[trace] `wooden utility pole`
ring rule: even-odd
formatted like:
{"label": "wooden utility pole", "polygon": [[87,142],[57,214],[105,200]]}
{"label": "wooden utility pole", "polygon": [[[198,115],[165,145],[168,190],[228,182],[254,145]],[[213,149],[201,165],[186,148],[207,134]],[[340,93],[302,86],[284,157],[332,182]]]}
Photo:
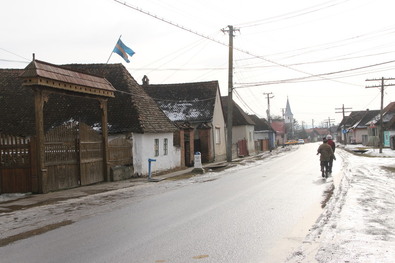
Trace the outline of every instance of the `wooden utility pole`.
{"label": "wooden utility pole", "polygon": [[331,121],[333,122],[336,120],[334,119],[330,119],[332,118],[328,117],[328,129],[330,129],[331,125]]}
{"label": "wooden utility pole", "polygon": [[389,80],[395,80],[395,78],[386,78],[382,77],[381,79],[366,79],[366,81],[381,81],[381,85],[371,86],[366,86],[366,88],[381,88],[381,97],[380,116],[380,120],[379,139],[379,152],[382,153],[383,143],[384,128],[383,121],[383,109],[384,91],[384,87],[391,86],[395,86],[395,84],[384,84],[384,81]]}
{"label": "wooden utility pole", "polygon": [[233,90],[233,43],[234,31],[238,31],[232,27],[234,26],[228,25],[228,29],[222,29],[222,32],[228,32],[229,34],[229,48],[228,71],[228,99],[227,103],[228,107],[227,112],[227,139],[226,150],[227,162],[231,162],[232,160],[232,131],[233,123],[232,125],[233,113],[233,100],[232,96]]}
{"label": "wooden utility pole", "polygon": [[271,96],[269,96],[273,93],[271,92],[269,93],[262,93],[267,96],[267,102],[268,106],[267,113],[267,119],[269,123],[271,123],[270,106],[270,99],[275,97],[273,96],[275,95]]}
{"label": "wooden utility pole", "polygon": [[[347,135],[346,126],[345,115],[346,109],[353,109],[351,108],[345,108],[343,103],[342,108],[335,108],[335,110],[342,110],[342,112],[334,112],[337,113],[342,113],[343,119],[342,118],[343,125],[342,134],[341,139],[344,134],[344,142],[343,142],[346,146],[347,144]],[[349,112],[351,111],[346,111]]]}

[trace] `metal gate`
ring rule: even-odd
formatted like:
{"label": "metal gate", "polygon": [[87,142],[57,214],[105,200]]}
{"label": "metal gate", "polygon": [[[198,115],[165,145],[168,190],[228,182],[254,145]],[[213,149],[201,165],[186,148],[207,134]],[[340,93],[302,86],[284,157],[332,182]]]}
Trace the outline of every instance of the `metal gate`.
{"label": "metal gate", "polygon": [[0,134],[0,193],[23,193],[32,191],[31,157],[31,145],[29,139],[20,137]]}
{"label": "metal gate", "polygon": [[43,178],[43,183],[49,191],[64,189],[99,182],[104,180],[103,162],[103,147],[102,136],[96,132],[86,124],[74,122],[70,122],[57,127],[49,131],[45,136],[45,152],[44,165],[47,170],[46,178]]}

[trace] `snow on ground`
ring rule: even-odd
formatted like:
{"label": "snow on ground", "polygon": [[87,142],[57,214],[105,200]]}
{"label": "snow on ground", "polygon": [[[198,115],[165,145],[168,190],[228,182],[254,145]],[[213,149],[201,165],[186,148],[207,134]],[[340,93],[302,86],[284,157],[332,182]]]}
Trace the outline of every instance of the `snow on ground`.
{"label": "snow on ground", "polygon": [[[342,178],[339,186],[320,217],[310,231],[310,234],[306,237],[303,245],[294,251],[286,262],[299,262],[310,263],[314,262],[337,263],[343,262],[352,263],[366,263],[375,262],[384,263],[395,262],[395,151],[385,148],[380,154],[378,149],[369,149],[365,154],[353,154],[340,150],[336,150],[336,156],[342,158],[343,162],[341,170]],[[345,149],[352,150],[363,146],[359,145],[346,145]]]}

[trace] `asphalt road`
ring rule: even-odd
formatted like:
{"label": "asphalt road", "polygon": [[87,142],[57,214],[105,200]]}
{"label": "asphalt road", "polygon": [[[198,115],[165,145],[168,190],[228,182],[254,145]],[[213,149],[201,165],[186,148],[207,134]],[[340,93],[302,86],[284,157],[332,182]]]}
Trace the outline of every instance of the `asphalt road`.
{"label": "asphalt road", "polygon": [[[73,217],[73,222],[57,229],[16,242],[0,248],[1,262],[184,262],[283,262],[293,249],[302,242],[310,227],[321,213],[321,205],[326,197],[326,193],[332,184],[330,179],[327,183],[320,177],[318,157],[315,155],[318,144],[296,145],[292,150],[270,156],[264,159],[245,163],[218,173],[208,173],[191,178],[177,181],[164,181],[129,191],[122,192],[122,200],[111,202],[99,202],[93,207],[86,206],[82,208],[75,204],[70,206],[79,209],[93,209],[84,216]],[[66,211],[63,218],[58,214],[59,220],[65,222],[68,218]]]}

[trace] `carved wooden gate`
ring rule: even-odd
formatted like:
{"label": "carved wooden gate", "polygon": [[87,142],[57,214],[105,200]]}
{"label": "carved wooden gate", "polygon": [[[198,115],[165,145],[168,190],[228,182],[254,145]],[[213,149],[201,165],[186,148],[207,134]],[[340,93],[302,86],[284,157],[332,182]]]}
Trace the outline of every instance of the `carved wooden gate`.
{"label": "carved wooden gate", "polygon": [[43,181],[49,191],[63,189],[100,182],[104,180],[103,165],[103,144],[101,135],[96,132],[86,124],[73,122],[59,126],[49,131],[45,136],[45,152],[44,165],[47,170],[46,177]]}
{"label": "carved wooden gate", "polygon": [[31,145],[29,139],[20,137],[0,134],[0,193],[23,193],[32,191],[31,155]]}
{"label": "carved wooden gate", "polygon": [[81,185],[85,185],[92,184],[98,182],[104,181],[103,150],[103,141],[102,136],[86,124],[80,123],[79,128],[79,141],[78,148],[79,152],[80,168],[80,175]]}

